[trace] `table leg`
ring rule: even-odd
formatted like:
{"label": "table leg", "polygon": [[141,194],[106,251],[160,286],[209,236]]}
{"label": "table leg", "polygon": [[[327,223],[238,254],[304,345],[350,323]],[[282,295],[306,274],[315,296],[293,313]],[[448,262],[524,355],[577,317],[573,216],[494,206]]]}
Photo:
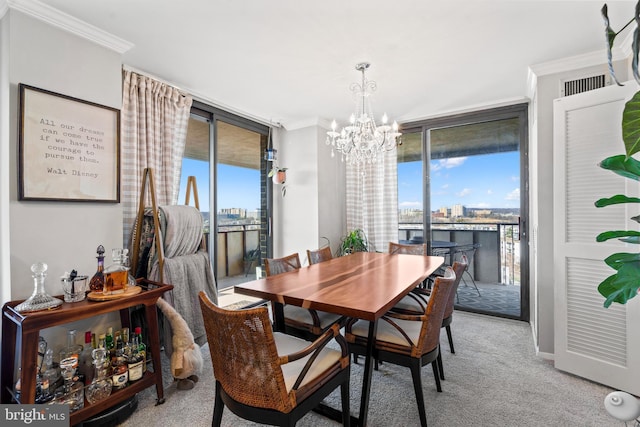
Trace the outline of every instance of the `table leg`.
{"label": "table leg", "polygon": [[377,329],[377,320],[369,323],[369,329],[366,352],[362,391],[359,419],[359,426],[366,426],[369,401],[373,367],[373,353],[375,345],[375,340]]}
{"label": "table leg", "polygon": [[275,330],[279,332],[284,332],[285,330],[284,314],[283,309],[283,304],[275,302],[271,305],[274,312],[274,322]]}

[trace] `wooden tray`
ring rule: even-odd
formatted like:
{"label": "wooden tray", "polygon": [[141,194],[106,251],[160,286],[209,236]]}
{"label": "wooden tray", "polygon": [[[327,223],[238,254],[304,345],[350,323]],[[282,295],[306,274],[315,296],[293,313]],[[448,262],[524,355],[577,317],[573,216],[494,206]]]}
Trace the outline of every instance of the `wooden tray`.
{"label": "wooden tray", "polygon": [[95,301],[109,301],[135,295],[141,292],[142,288],[139,286],[129,286],[126,291],[122,293],[105,295],[101,292],[97,292],[93,291],[86,295],[88,300]]}

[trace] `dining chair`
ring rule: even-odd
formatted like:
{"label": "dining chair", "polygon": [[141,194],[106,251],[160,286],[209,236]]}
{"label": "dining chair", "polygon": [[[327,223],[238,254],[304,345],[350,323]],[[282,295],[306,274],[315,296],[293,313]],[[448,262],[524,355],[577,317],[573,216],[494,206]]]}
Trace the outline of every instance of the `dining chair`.
{"label": "dining chair", "polygon": [[262,307],[240,310],[226,310],[215,305],[203,291],[199,296],[215,379],[215,396],[212,426],[220,426],[225,405],[239,417],[258,423],[285,426],[292,426],[339,386],[341,390],[343,426],[350,426],[349,388],[350,368],[347,344],[340,334],[339,325],[334,325],[312,343],[286,334],[273,332],[267,307]]}
{"label": "dining chair", "polygon": [[315,250],[307,250],[307,257],[310,265],[315,264],[329,260],[333,258],[330,246],[326,246]]}
{"label": "dining chair", "polygon": [[[473,243],[475,244],[464,245],[457,247],[454,253],[454,259],[458,258],[462,256],[466,256],[468,260],[467,267],[464,273],[469,277],[473,286],[478,294],[479,298],[481,296],[480,292],[473,276],[469,270],[470,265],[474,261],[474,257],[477,251],[481,245],[478,243]],[[468,285],[463,275],[462,279],[466,287]]]}
{"label": "dining chair", "polygon": [[[459,284],[468,265],[468,260],[464,254],[458,261],[455,261],[452,268],[456,276],[448,299],[441,327],[445,328],[451,353],[455,355],[451,326],[453,316],[455,301],[455,297]],[[411,314],[420,314],[425,312],[427,306],[430,293],[430,289],[420,289],[412,294],[413,298],[404,298],[391,309],[400,313]],[[441,368],[441,379],[444,379],[443,371]]]}
{"label": "dining chair", "polygon": [[[289,304],[284,304],[282,308],[285,327],[285,332],[304,339],[313,340],[323,333],[335,323],[341,323],[343,320],[343,316],[331,313],[304,308]],[[301,265],[298,253],[296,253],[280,258],[265,259],[265,271],[267,276],[281,274],[299,269]],[[274,315],[279,308],[276,304],[272,304]]]}
{"label": "dining chair", "polygon": [[[410,368],[421,423],[422,427],[427,425],[426,413],[422,388],[421,373],[422,366],[431,363],[438,392],[442,391],[439,374],[438,364],[440,348],[439,344],[440,330],[449,295],[455,279],[454,269],[448,268],[443,276],[435,279],[426,310],[422,315],[411,315],[392,312],[388,312],[378,320],[373,356],[382,361]],[[350,319],[345,328],[345,336],[348,343],[350,352],[362,355],[366,353],[369,325],[369,321]]]}
{"label": "dining chair", "polygon": [[402,244],[393,242],[389,242],[388,249],[388,254],[402,254],[423,255],[427,255],[427,248],[426,244]]}

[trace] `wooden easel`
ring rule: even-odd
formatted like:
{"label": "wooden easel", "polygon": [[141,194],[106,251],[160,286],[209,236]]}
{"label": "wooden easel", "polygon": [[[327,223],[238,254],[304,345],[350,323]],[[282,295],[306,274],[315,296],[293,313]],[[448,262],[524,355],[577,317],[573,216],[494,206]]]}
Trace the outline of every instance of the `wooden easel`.
{"label": "wooden easel", "polygon": [[[196,182],[196,176],[188,176],[187,183],[185,199],[185,205],[189,206],[190,202],[190,197],[192,189],[193,189],[195,208],[200,212],[199,203],[198,192]],[[207,251],[206,240],[204,234],[201,241],[200,249]]]}
{"label": "wooden easel", "polygon": [[[132,260],[132,271],[137,271],[137,267],[139,256],[140,232],[143,220],[145,207],[145,194],[148,187],[150,193],[152,213],[155,231],[155,241],[159,272],[159,282],[163,284],[164,249],[161,234],[155,188],[153,170],[150,168],[145,168],[143,173],[137,218],[135,223]],[[187,182],[185,205],[189,206],[191,193],[193,190],[195,207],[199,212],[199,201],[195,176],[189,176]],[[203,234],[200,245],[201,249],[206,251],[206,240]]]}

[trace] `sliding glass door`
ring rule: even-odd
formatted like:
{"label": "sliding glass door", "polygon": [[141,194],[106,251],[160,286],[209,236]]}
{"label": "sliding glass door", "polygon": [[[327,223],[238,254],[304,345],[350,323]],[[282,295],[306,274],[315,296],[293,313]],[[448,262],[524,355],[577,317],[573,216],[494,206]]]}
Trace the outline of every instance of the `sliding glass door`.
{"label": "sliding glass door", "polygon": [[402,145],[398,152],[398,180],[400,227],[399,240],[409,243],[427,242],[430,253],[443,255],[449,264],[465,255],[470,264],[460,284],[456,301],[459,309],[519,319],[528,320],[528,260],[526,227],[528,211],[526,192],[527,175],[526,160],[527,141],[526,104],[510,107],[430,120],[420,123],[407,125]]}
{"label": "sliding glass door", "polygon": [[263,154],[267,145],[268,127],[200,103],[194,103],[190,118],[183,164],[179,204],[185,200],[188,176],[196,176],[200,208],[205,223],[209,252],[219,291],[245,281],[254,280],[262,259],[270,255],[271,241],[268,232],[270,209],[270,190],[266,176],[266,162]]}

